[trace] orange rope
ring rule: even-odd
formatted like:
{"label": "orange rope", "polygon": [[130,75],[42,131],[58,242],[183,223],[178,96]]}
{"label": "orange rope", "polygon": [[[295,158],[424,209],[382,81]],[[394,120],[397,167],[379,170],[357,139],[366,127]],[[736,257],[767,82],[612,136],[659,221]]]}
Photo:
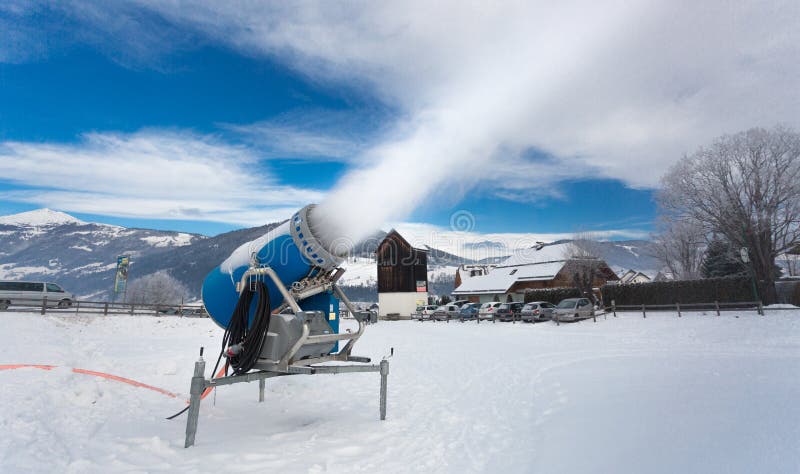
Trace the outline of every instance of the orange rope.
{"label": "orange rope", "polygon": [[[76,373],[95,376],[103,378],[128,384],[134,386],[147,389],[158,392],[173,398],[178,398],[178,395],[163,389],[139,382],[134,380],[111,374],[84,369],[76,368],[72,368],[71,372]],[[22,368],[35,368],[45,370],[51,370],[57,366],[49,365],[23,364],[14,364],[12,365],[0,365],[0,370],[10,370]]]}
{"label": "orange rope", "polygon": [[[172,398],[178,398],[178,395],[163,389],[117,375],[77,368],[72,368],[71,372],[76,373],[95,376],[128,384],[133,386],[147,389],[161,393]],[[9,365],[0,365],[0,370],[10,370],[24,368],[34,368],[44,370],[51,370],[57,367],[52,365],[24,364],[11,364]],[[227,362],[226,365],[218,371],[214,378],[219,378],[223,376],[227,368]],[[201,396],[201,400],[213,391],[215,387],[207,387]]]}

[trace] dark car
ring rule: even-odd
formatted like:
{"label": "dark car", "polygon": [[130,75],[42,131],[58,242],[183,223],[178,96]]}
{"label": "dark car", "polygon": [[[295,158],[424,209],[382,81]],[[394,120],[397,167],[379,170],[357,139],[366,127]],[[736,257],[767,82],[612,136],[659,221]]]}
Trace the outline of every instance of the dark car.
{"label": "dark car", "polygon": [[520,318],[521,317],[522,321],[532,322],[550,320],[552,317],[555,306],[548,302],[538,301],[536,302],[528,302],[522,309]]}
{"label": "dark car", "polygon": [[499,307],[495,312],[495,316],[498,320],[503,321],[510,321],[513,319],[518,320],[520,316],[523,305],[523,303],[519,302],[514,302],[510,303],[502,303]]}

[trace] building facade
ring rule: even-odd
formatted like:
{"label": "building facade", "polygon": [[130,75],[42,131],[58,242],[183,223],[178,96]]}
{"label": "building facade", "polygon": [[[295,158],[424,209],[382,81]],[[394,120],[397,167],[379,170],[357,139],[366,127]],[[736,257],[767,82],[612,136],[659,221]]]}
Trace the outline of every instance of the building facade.
{"label": "building facade", "polygon": [[413,247],[395,230],[391,230],[379,245],[376,251],[379,315],[383,317],[389,314],[398,314],[402,316],[407,316],[414,312],[417,306],[427,305],[428,293],[427,268],[427,251]]}
{"label": "building facade", "polygon": [[[534,247],[520,251],[499,264],[486,274],[463,279],[460,285],[453,292],[454,297],[481,303],[495,301],[523,301],[526,290],[533,289],[574,287],[573,276],[577,266],[582,265],[587,258],[578,259],[569,257],[569,244],[554,244]],[[593,282],[593,287],[598,288],[610,281],[615,281],[619,279],[615,272],[609,268],[605,261],[591,257],[592,264],[597,270]]]}

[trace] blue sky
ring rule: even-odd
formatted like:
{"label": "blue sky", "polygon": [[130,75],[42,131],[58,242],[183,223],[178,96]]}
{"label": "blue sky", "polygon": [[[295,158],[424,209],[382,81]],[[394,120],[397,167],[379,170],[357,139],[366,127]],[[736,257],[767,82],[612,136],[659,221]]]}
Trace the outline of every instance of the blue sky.
{"label": "blue sky", "polygon": [[[794,54],[789,37],[746,53],[758,61],[743,63],[735,41],[754,41],[764,29],[775,29],[777,19],[759,14],[740,24],[715,12],[686,12],[668,7],[638,12],[622,4],[598,10],[592,23],[576,22],[572,8],[554,9],[543,4],[458,11],[446,19],[448,8],[390,4],[299,5],[196,2],[192,5],[74,2],[56,6],[33,6],[13,1],[0,8],[0,28],[9,40],[0,47],[0,215],[48,206],[96,222],[213,234],[277,220],[308,202],[331,201],[331,208],[350,215],[347,225],[386,226],[403,221],[447,227],[454,212],[464,210],[474,216],[474,232],[525,232],[556,235],[582,231],[622,230],[621,236],[641,237],[651,230],[656,211],[653,197],[660,176],[677,158],[719,135],[752,126],[796,122],[797,92],[779,86],[796,78],[796,66],[776,66],[772,58]],[[709,41],[701,32],[687,31],[675,46],[662,37],[701,13],[718,38]],[[445,32],[431,19],[456,26]],[[628,25],[629,36],[619,37],[620,25]],[[536,20],[545,11],[553,15],[547,22]],[[691,47],[702,43],[707,50],[696,54]],[[753,85],[772,84],[772,91]]]}

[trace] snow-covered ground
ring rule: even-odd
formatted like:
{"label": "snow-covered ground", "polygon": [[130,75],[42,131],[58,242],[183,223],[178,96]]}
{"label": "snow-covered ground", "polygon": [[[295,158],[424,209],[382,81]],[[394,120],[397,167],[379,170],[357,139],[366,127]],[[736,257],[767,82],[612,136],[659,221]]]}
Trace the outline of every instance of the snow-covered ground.
{"label": "snow-covered ground", "polygon": [[185,417],[169,422],[163,418],[184,407],[184,402],[150,390],[71,372],[72,367],[108,372],[186,395],[194,361],[201,345],[213,354],[223,332],[207,319],[65,316],[0,313],[0,364],[35,363],[61,366],[51,371],[24,369],[0,371],[0,472],[577,472],[743,472],[800,472],[800,311],[783,311],[759,317],[752,312],[714,315],[634,314],[573,324],[449,323],[385,322],[369,327],[354,352],[377,359],[395,347],[390,369],[388,420],[378,421],[378,374],[298,376],[269,380],[266,403],[257,404],[257,383],[223,387],[203,402],[196,447],[183,449]]}

